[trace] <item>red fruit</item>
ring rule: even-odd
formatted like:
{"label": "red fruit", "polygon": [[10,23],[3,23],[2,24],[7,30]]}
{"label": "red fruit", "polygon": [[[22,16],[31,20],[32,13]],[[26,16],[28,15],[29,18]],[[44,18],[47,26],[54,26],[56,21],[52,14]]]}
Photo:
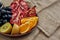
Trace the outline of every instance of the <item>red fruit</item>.
{"label": "red fruit", "polygon": [[27,8],[29,8],[27,3],[25,1],[21,1],[21,4],[20,2],[22,9],[25,11],[29,9]]}
{"label": "red fruit", "polygon": [[11,3],[11,7],[12,11],[11,10],[12,14],[12,17],[10,21],[11,24],[15,24],[20,25],[22,23],[20,22],[22,18],[27,17],[36,16],[36,13],[35,6],[29,9],[29,7],[27,3],[23,0],[15,0]]}
{"label": "red fruit", "polygon": [[10,7],[12,8],[10,9],[15,9],[17,5],[15,2],[12,2]]}
{"label": "red fruit", "polygon": [[22,12],[22,10],[20,8],[19,6],[17,10],[16,13],[14,13],[13,12],[12,17],[10,21],[11,24],[15,24],[13,23],[20,25],[21,24],[20,21],[20,15]]}
{"label": "red fruit", "polygon": [[37,6],[35,6],[31,8],[26,12],[24,13],[27,14],[28,17],[36,16],[36,11],[35,7]]}
{"label": "red fruit", "polygon": [[36,16],[36,12],[35,5],[30,11],[28,15],[31,16]]}

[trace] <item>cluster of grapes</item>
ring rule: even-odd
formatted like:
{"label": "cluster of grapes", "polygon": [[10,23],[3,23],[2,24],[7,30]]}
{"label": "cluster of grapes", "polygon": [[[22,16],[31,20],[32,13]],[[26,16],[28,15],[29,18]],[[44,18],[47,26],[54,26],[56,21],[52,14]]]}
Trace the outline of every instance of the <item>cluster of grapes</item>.
{"label": "cluster of grapes", "polygon": [[7,7],[2,7],[2,3],[0,3],[0,26],[7,22],[9,22],[11,17],[12,17],[11,9],[8,5]]}

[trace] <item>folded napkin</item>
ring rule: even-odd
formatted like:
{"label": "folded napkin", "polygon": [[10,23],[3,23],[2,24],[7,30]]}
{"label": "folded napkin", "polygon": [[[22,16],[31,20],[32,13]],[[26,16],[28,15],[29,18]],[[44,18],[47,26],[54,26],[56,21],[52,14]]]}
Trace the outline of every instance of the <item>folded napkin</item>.
{"label": "folded napkin", "polygon": [[[56,12],[58,10],[54,9],[54,7],[53,8],[52,7],[50,9],[46,9],[43,11],[42,12],[39,12],[40,11],[45,8],[50,6],[50,5],[52,5],[53,3],[57,2],[57,0],[25,0],[30,3],[29,4],[32,6],[36,5],[36,9],[37,9],[37,14],[39,18],[39,21],[37,26],[41,29],[47,36],[51,36],[56,30],[59,27],[59,21],[58,21],[59,19],[58,16],[55,15],[59,15],[59,13],[57,14],[57,12]],[[54,9],[55,11],[52,10],[52,9]],[[55,14],[54,12],[56,12]],[[50,10],[51,9],[51,10]],[[38,12],[39,12],[39,13]]]}

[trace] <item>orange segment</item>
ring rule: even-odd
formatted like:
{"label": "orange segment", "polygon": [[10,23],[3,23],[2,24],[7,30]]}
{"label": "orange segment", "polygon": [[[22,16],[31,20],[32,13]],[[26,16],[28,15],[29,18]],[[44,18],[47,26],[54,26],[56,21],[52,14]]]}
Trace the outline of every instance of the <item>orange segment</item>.
{"label": "orange segment", "polygon": [[28,32],[30,28],[29,23],[30,22],[26,22],[25,24],[20,25],[20,33],[24,33]]}
{"label": "orange segment", "polygon": [[[25,19],[23,23],[25,24],[21,24],[20,27],[20,33],[25,33],[29,31],[34,27],[36,26],[38,19],[38,17],[31,17],[27,18],[23,18]],[[26,20],[28,21],[25,21]]]}
{"label": "orange segment", "polygon": [[30,20],[30,27],[31,29],[36,26],[38,19],[38,17],[34,17],[30,18],[29,22]]}
{"label": "orange segment", "polygon": [[32,18],[35,18],[36,16],[32,17],[29,17],[21,19],[21,24],[23,24],[28,21]]}
{"label": "orange segment", "polygon": [[21,24],[23,24],[28,21],[28,18],[25,18],[21,19]]}

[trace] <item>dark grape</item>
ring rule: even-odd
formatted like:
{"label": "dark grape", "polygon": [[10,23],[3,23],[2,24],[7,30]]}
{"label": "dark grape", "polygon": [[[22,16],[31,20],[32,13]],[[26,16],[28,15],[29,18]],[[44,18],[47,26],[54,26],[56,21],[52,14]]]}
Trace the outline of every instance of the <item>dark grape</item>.
{"label": "dark grape", "polygon": [[12,12],[8,11],[7,10],[7,14],[12,15]]}
{"label": "dark grape", "polygon": [[0,13],[2,9],[3,8],[0,8]]}
{"label": "dark grape", "polygon": [[3,7],[2,9],[9,11],[11,11],[11,9],[8,5],[7,7]]}
{"label": "dark grape", "polygon": [[0,7],[2,7],[2,3],[0,1]]}
{"label": "dark grape", "polygon": [[0,19],[0,26],[3,25],[3,19]]}
{"label": "dark grape", "polygon": [[2,17],[1,9],[2,10],[0,7],[0,20]]}
{"label": "dark grape", "polygon": [[3,24],[9,21],[5,20],[7,19],[3,20]]}
{"label": "dark grape", "polygon": [[2,20],[4,19],[0,19],[0,22],[4,21]]}
{"label": "dark grape", "polygon": [[12,16],[10,15],[8,15],[9,20]]}
{"label": "dark grape", "polygon": [[2,7],[4,8],[0,8],[0,26],[7,22],[10,22],[10,20],[12,16],[11,8],[7,7]]}
{"label": "dark grape", "polygon": [[5,13],[3,14],[7,13],[7,11],[3,9],[2,8],[1,13]]}
{"label": "dark grape", "polygon": [[0,16],[1,18],[1,14],[0,12]]}
{"label": "dark grape", "polygon": [[4,25],[2,24],[4,23],[0,22],[0,26]]}
{"label": "dark grape", "polygon": [[3,19],[7,19],[8,15],[7,16],[6,14],[2,16]]}
{"label": "dark grape", "polygon": [[9,11],[3,10],[1,10],[2,15],[5,14],[3,15],[8,14],[12,15],[13,14]]}
{"label": "dark grape", "polygon": [[12,16],[13,15],[8,15],[7,19],[10,20]]}

